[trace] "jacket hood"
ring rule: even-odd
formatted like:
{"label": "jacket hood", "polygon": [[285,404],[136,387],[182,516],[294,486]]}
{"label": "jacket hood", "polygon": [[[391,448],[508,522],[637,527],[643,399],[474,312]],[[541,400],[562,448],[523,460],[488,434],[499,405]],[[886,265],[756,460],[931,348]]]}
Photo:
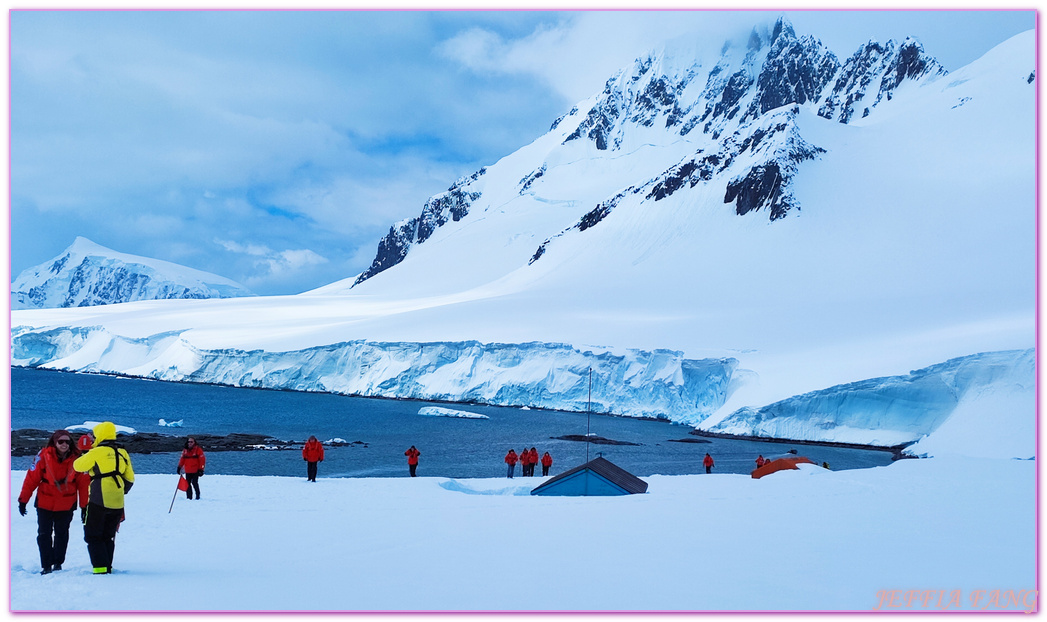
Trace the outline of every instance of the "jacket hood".
{"label": "jacket hood", "polygon": [[95,440],[94,445],[95,447],[99,446],[102,442],[107,441],[115,440],[117,437],[116,425],[111,422],[104,422],[97,425],[93,428],[93,435]]}
{"label": "jacket hood", "polygon": [[70,441],[70,448],[73,447],[71,434],[65,430],[58,430],[52,434],[48,442],[48,447],[55,447],[58,440],[65,438]]}

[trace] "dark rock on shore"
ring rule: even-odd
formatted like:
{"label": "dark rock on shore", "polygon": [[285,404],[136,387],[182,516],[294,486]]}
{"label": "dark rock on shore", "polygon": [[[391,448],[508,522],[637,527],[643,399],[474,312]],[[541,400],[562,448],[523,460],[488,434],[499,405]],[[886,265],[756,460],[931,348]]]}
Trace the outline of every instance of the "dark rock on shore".
{"label": "dark rock on shore", "polygon": [[685,443],[700,444],[710,444],[713,442],[708,440],[695,438],[684,438],[682,439],[667,439],[671,442]]}
{"label": "dark rock on shore", "polygon": [[[280,440],[266,435],[256,434],[233,433],[225,436],[208,434],[191,434],[205,452],[222,451],[278,450],[301,449],[302,442]],[[131,436],[120,436],[117,441],[130,453],[147,454],[151,453],[180,452],[184,447],[185,440],[189,435],[174,436],[148,432],[140,432]],[[35,455],[45,446],[53,431],[31,429],[13,430],[11,436],[12,457]],[[361,441],[350,443],[325,443],[326,446],[367,445]],[[74,440],[79,439],[80,434],[72,433]]]}
{"label": "dark rock on shore", "polygon": [[[743,440],[751,440],[765,442],[789,444],[858,449],[884,451],[892,454],[892,460],[914,458],[901,452],[912,443],[910,442],[892,446],[884,446],[837,442],[785,439],[770,437],[737,435],[722,433],[717,433],[694,429],[689,434],[701,437]],[[790,449],[788,453],[794,454],[798,452],[794,449]]]}
{"label": "dark rock on shore", "polygon": [[638,446],[641,444],[623,441],[618,441],[597,436],[575,435],[564,435],[566,436],[549,437],[554,440],[563,440],[584,442],[588,442],[593,444],[614,445],[627,445]]}

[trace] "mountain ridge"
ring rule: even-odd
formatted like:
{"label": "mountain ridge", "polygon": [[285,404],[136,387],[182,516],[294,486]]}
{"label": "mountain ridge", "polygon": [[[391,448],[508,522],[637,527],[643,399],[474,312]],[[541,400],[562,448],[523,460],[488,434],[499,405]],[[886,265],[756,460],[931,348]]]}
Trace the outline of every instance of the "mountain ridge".
{"label": "mountain ridge", "polygon": [[11,286],[12,309],[97,306],[142,300],[222,298],[254,295],[246,288],[227,278],[170,262],[118,252],[100,245],[79,235],[70,246],[51,260],[25,270],[16,277]]}
{"label": "mountain ridge", "polygon": [[[926,83],[948,73],[914,38],[882,45],[871,39],[843,63],[814,36],[798,37],[789,21],[780,17],[769,32],[754,28],[744,50],[726,43],[713,67],[705,72],[701,59],[682,60],[663,49],[640,57],[608,79],[602,92],[584,101],[553,123],[547,136],[558,135],[560,148],[574,141],[589,141],[598,152],[621,152],[635,133],[658,142],[693,138],[695,148],[654,177],[641,177],[626,186],[610,189],[570,228],[582,232],[601,221],[625,194],[649,190],[644,199],[657,201],[671,194],[727,175],[723,204],[734,204],[738,216],[765,211],[772,222],[801,207],[789,189],[799,163],[817,157],[824,150],[807,142],[796,127],[795,117],[803,106],[813,108],[818,116],[848,124],[859,109],[862,120],[889,100],[904,82]],[[445,193],[429,198],[418,217],[401,220],[380,240],[373,264],[356,278],[354,287],[402,262],[413,247],[426,243],[438,227],[463,220],[485,195],[480,183],[490,167],[485,167],[470,176],[459,179]],[[542,182],[551,167],[545,160],[520,177],[517,194],[524,195]],[[535,262],[548,250],[549,237],[532,252],[529,263]],[[755,158],[745,166],[731,166],[747,155]]]}

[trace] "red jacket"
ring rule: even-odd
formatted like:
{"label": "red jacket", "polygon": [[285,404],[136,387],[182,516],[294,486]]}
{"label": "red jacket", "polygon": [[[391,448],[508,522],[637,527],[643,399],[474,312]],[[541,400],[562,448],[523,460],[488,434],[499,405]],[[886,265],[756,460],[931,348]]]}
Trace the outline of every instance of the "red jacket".
{"label": "red jacket", "polygon": [[185,474],[193,474],[204,470],[206,459],[203,450],[196,444],[190,449],[183,449],[178,465],[179,470],[184,469]]}
{"label": "red jacket", "polygon": [[711,456],[707,454],[703,460],[703,465],[707,467],[710,467],[714,466],[714,462]]}
{"label": "red jacket", "polygon": [[539,461],[539,457],[536,449],[533,449],[528,452],[528,463],[535,466]]}
{"label": "red jacket", "polygon": [[324,449],[322,443],[317,440],[309,440],[304,446],[302,452],[303,459],[308,462],[322,462],[324,459]]}
{"label": "red jacket", "polygon": [[409,448],[405,453],[406,456],[408,456],[408,465],[418,465],[418,458],[420,454],[418,450],[414,448]]}
{"label": "red jacket", "polygon": [[552,466],[553,461],[551,455],[545,452],[541,459],[541,464],[546,467]]}
{"label": "red jacket", "polygon": [[506,464],[515,465],[519,459],[516,453],[512,450],[506,455],[504,460]]}
{"label": "red jacket", "polygon": [[58,456],[53,447],[45,447],[38,455],[33,465],[27,473],[18,499],[20,503],[28,503],[34,491],[37,491],[35,504],[38,508],[51,511],[67,511],[75,508],[79,497],[79,507],[86,507],[88,502],[88,489],[90,478],[86,473],[79,473],[71,467],[76,456],[73,452],[63,461],[58,461]]}

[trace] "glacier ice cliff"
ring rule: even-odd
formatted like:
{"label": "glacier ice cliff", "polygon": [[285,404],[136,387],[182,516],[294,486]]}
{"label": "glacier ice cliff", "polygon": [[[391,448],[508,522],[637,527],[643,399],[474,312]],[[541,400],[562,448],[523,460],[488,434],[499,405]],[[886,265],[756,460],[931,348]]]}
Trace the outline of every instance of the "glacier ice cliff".
{"label": "glacier ice cliff", "polygon": [[[713,425],[698,427],[709,432],[762,437],[857,443],[884,446],[892,446],[914,442],[931,435],[959,409],[978,401],[980,411],[971,415],[982,420],[969,428],[986,430],[1002,426],[1026,435],[1030,442],[1034,437],[1035,407],[1035,349],[983,353],[957,358],[903,375],[869,379],[794,396],[759,408],[741,408]],[[995,394],[999,399],[984,399]]]}
{"label": "glacier ice cliff", "polygon": [[36,331],[20,327],[12,330],[12,365],[244,387],[321,392],[350,395],[556,409],[583,412],[590,406],[589,368],[592,368],[591,405],[593,412],[677,420],[702,420],[725,404],[737,360],[732,358],[687,360],[680,352],[666,350],[614,352],[547,343],[487,344],[474,341],[423,343],[352,341],[287,352],[249,351],[235,349],[203,350],[190,345],[175,332],[134,339],[115,335],[102,328],[62,328]]}
{"label": "glacier ice cliff", "polygon": [[585,412],[591,403],[592,412],[665,419],[717,434],[886,446],[914,444],[913,455],[935,455],[944,446],[966,446],[969,456],[984,451],[1024,458],[1033,455],[1035,412],[1035,349],[991,352],[957,358],[903,375],[861,380],[799,395],[764,406],[743,407],[725,416],[719,412],[734,389],[739,361],[733,358],[687,359],[678,351],[611,350],[540,342],[516,344],[469,341],[431,343],[351,341],[286,352],[233,349],[204,350],[191,345],[176,331],[135,339],[119,336],[99,327],[36,329],[17,327],[12,330],[12,365],[173,381],[375,397],[499,405]]}

